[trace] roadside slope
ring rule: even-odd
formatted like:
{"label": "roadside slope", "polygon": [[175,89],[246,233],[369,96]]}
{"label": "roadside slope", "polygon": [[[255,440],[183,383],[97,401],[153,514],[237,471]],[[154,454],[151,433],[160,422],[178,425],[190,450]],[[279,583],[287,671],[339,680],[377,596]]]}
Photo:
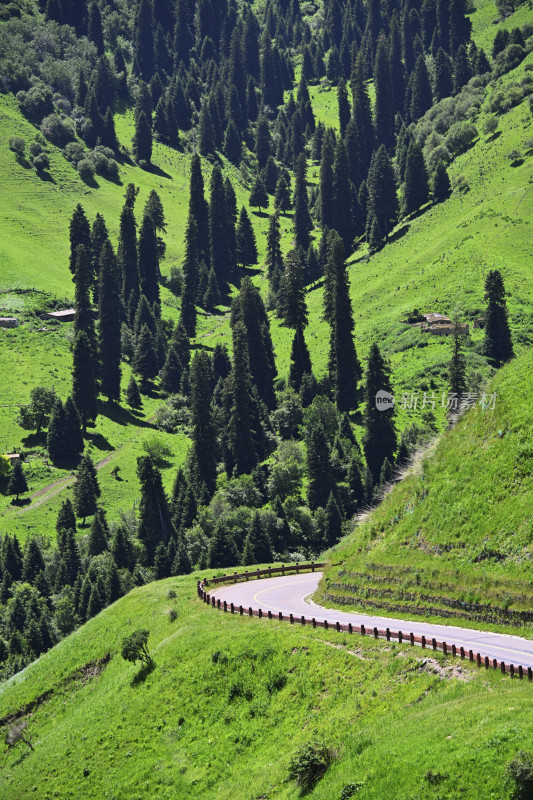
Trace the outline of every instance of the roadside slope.
{"label": "roadside slope", "polygon": [[[332,749],[337,760],[308,797],[337,800],[348,785],[361,783],[360,798],[408,798],[427,794],[434,774],[441,775],[440,797],[455,797],[459,786],[463,797],[504,796],[505,766],[530,737],[533,703],[529,684],[443,659],[427,660],[409,648],[340,636],[333,631],[298,630],[278,623],[223,615],[205,607],[194,594],[196,576],[150,584],[136,590],[114,604],[0,688],[0,719],[47,691],[55,691],[27,717],[35,739],[33,752],[9,752],[1,758],[0,791],[4,799],[107,796],[116,800],[136,796],[174,799],[214,795],[229,800],[265,797],[297,798],[300,790],[287,778],[290,759],[303,743],[318,742]],[[149,645],[157,666],[144,678],[119,656],[121,637],[139,626],[150,629]],[[109,653],[112,659],[98,675],[98,667],[82,668]],[[172,623],[167,612],[174,607],[179,615]]]}

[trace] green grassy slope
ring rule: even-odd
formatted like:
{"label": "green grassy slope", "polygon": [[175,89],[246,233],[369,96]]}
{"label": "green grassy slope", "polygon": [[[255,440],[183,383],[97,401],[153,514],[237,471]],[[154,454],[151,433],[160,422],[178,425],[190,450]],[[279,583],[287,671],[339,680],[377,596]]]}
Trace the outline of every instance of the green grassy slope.
{"label": "green grassy slope", "polygon": [[[533,504],[533,425],[530,408],[533,385],[533,349],[503,367],[486,390],[497,393],[494,410],[477,407],[467,412],[400,484],[396,485],[377,509],[369,514],[356,526],[354,534],[342,541],[330,554],[335,566],[326,571],[323,592],[352,598],[358,607],[386,609],[395,613],[407,604],[411,615],[434,615],[433,609],[448,610],[447,597],[459,601],[454,608],[461,625],[464,613],[475,621],[477,616],[461,603],[487,603],[496,608],[531,611],[533,604],[533,526],[531,515]],[[529,636],[533,634],[533,625],[529,622],[522,631]]]}
{"label": "green grassy slope", "polygon": [[[532,699],[529,684],[469,667],[441,658],[426,663],[419,651],[325,631],[299,630],[273,622],[227,616],[205,607],[195,596],[195,577],[163,581],[136,590],[109,608],[0,688],[1,719],[49,690],[54,691],[26,717],[34,737],[34,752],[6,752],[0,762],[0,795],[7,800],[30,798],[162,798],[218,797],[229,800],[260,798],[295,798],[301,795],[294,782],[287,780],[289,760],[302,744],[319,741],[334,750],[337,759],[309,798],[337,800],[346,786],[360,781],[359,798],[457,797],[507,797],[504,782],[506,764],[531,736]],[[155,670],[140,680],[137,668],[120,658],[120,638],[138,626],[150,629],[149,645],[156,662]],[[96,676],[81,668],[110,652],[109,664]],[[437,794],[426,776],[429,772],[443,776]],[[167,610],[177,608],[178,619],[171,623]],[[167,597],[171,587],[177,591],[177,599]]]}

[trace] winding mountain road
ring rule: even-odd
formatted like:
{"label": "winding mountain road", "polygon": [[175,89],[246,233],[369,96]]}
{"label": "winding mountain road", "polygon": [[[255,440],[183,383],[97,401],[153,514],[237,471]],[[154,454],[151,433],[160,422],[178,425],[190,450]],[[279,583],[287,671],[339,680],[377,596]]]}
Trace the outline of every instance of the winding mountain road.
{"label": "winding mountain road", "polygon": [[533,667],[533,641],[516,636],[419,621],[408,621],[386,617],[347,612],[321,607],[308,599],[317,589],[322,573],[316,572],[283,577],[260,579],[211,589],[210,595],[237,606],[261,608],[264,613],[270,611],[298,617],[304,616],[334,623],[346,624],[384,627],[425,636],[429,641],[433,637],[479,653],[483,656],[524,667]]}

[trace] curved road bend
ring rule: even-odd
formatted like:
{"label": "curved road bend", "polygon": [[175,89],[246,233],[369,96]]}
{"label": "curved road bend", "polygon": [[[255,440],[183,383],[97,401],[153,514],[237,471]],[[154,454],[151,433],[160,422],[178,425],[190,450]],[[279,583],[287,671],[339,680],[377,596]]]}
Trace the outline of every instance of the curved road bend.
{"label": "curved road bend", "polygon": [[264,611],[302,616],[346,624],[385,627],[408,634],[425,635],[428,640],[432,638],[469,649],[484,656],[518,666],[533,667],[533,641],[516,636],[417,621],[412,621],[340,611],[315,605],[306,599],[317,590],[322,573],[318,572],[289,576],[254,580],[213,589],[207,588],[210,595],[238,606],[260,608]]}

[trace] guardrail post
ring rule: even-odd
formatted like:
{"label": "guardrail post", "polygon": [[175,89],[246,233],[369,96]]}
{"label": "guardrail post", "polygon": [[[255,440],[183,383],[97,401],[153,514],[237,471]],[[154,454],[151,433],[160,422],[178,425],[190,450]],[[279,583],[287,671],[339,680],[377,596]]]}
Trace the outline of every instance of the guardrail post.
{"label": "guardrail post", "polygon": [[215,606],[215,599],[214,595],[211,599],[211,604],[214,609]]}
{"label": "guardrail post", "polygon": [[239,607],[239,612],[242,617],[243,614],[243,607],[241,604]]}
{"label": "guardrail post", "polygon": [[253,615],[253,611],[252,607],[249,607],[248,612],[248,614],[251,618]]}
{"label": "guardrail post", "polygon": [[377,639],[378,637],[378,629],[375,625],[373,630],[374,638]]}
{"label": "guardrail post", "polygon": [[444,655],[446,656],[447,654],[447,643],[444,641],[443,640],[442,646],[442,650]]}
{"label": "guardrail post", "polygon": [[327,630],[328,628],[328,624],[327,620],[324,620],[324,629]]}
{"label": "guardrail post", "polygon": [[337,621],[336,624],[336,628],[337,632],[340,632],[341,628],[340,627],[340,622]]}
{"label": "guardrail post", "polygon": [[414,632],[410,632],[409,637],[410,638],[410,642],[411,646],[414,646],[415,644]]}
{"label": "guardrail post", "polygon": [[386,640],[389,641],[390,641],[390,630],[387,626],[386,631]]}
{"label": "guardrail post", "polygon": [[348,623],[348,630],[349,634],[352,634],[353,632],[353,628],[351,623]]}
{"label": "guardrail post", "polygon": [[518,668],[518,676],[521,681],[523,678],[523,669],[522,665],[519,665]]}
{"label": "guardrail post", "polygon": [[426,637],[423,635],[422,634],[421,641],[421,645],[424,650],[426,646]]}
{"label": "guardrail post", "polygon": [[464,660],[465,656],[465,651],[463,646],[461,646],[460,649],[460,654],[461,660]]}
{"label": "guardrail post", "polygon": [[314,572],[315,570],[315,563],[313,562],[311,562],[311,571]]}
{"label": "guardrail post", "polygon": [[283,576],[285,573],[285,569],[283,564],[281,566],[281,570]]}
{"label": "guardrail post", "polygon": [[435,652],[437,648],[437,643],[435,638],[432,638],[432,648]]}
{"label": "guardrail post", "polygon": [[492,662],[493,670],[496,670],[498,667],[498,663],[497,659],[494,658]]}
{"label": "guardrail post", "polygon": [[533,680],[533,669],[530,667],[527,668],[528,680],[531,681]]}
{"label": "guardrail post", "polygon": [[360,634],[364,636],[365,634],[365,628],[364,624],[361,624],[360,629]]}
{"label": "guardrail post", "polygon": [[248,571],[245,571],[245,580],[248,581],[249,579],[248,575]]}
{"label": "guardrail post", "polygon": [[398,638],[399,644],[402,644],[403,640],[403,636],[402,631],[399,631],[398,634]]}
{"label": "guardrail post", "polygon": [[279,612],[279,613],[278,617],[280,622],[284,621],[283,620],[283,616],[282,612]]}
{"label": "guardrail post", "polygon": [[293,624],[294,622],[293,614],[291,612],[289,616],[290,624]]}
{"label": "guardrail post", "polygon": [[223,606],[224,613],[225,612],[227,612],[227,601],[224,601]]}
{"label": "guardrail post", "polygon": [[486,669],[489,669],[490,665],[490,660],[488,656],[487,655],[484,659],[484,664]]}
{"label": "guardrail post", "polygon": [[504,661],[501,661],[500,664],[500,669],[503,674],[505,674],[506,670],[506,666]]}
{"label": "guardrail post", "polygon": [[301,622],[302,626],[305,626],[306,622],[305,616],[303,614],[301,617]]}
{"label": "guardrail post", "polygon": [[482,658],[480,653],[477,653],[476,659],[477,661],[477,666],[480,667],[481,667]]}
{"label": "guardrail post", "polygon": [[511,663],[509,666],[510,677],[513,678],[514,676],[514,664]]}
{"label": "guardrail post", "polygon": [[259,608],[258,613],[258,617],[261,618],[262,618],[263,614],[262,616],[262,610],[263,609]]}
{"label": "guardrail post", "polygon": [[315,628],[316,628],[316,619],[314,618],[312,618],[312,627]]}
{"label": "guardrail post", "polygon": [[221,605],[221,601],[219,597],[217,600],[217,608],[220,609]]}
{"label": "guardrail post", "polygon": [[455,657],[456,657],[457,653],[457,649],[455,644],[452,644],[451,651],[452,649],[452,656]]}
{"label": "guardrail post", "polygon": [[268,610],[268,619],[271,620],[272,618],[272,614],[271,610]]}
{"label": "guardrail post", "polygon": [[474,658],[474,655],[472,650],[470,648],[469,653],[469,658],[470,662],[473,662]]}
{"label": "guardrail post", "polygon": [[235,608],[234,610],[234,605],[232,601],[230,604],[230,610],[233,615]]}

